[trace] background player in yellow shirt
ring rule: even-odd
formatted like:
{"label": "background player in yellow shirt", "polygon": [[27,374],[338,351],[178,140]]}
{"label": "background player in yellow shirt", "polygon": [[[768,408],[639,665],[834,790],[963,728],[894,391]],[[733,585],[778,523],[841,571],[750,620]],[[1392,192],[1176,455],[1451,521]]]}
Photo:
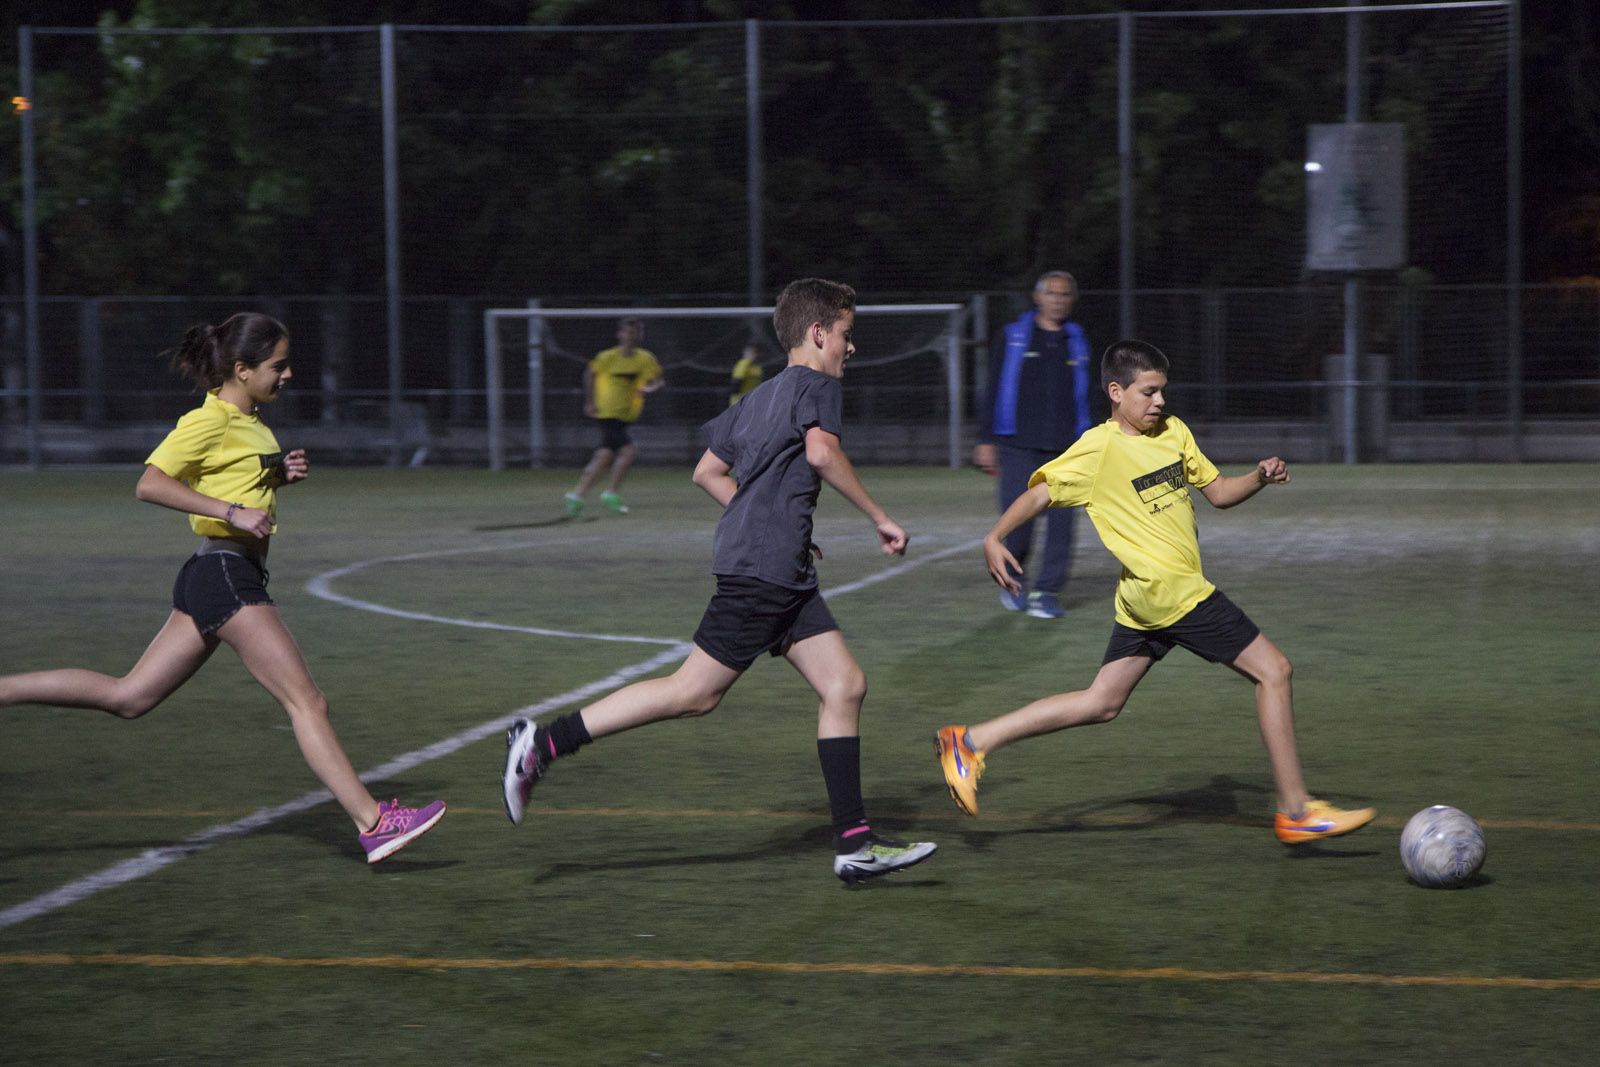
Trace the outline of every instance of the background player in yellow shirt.
{"label": "background player in yellow shirt", "polygon": [[754,342],[744,345],[741,356],[732,369],[730,377],[729,407],[735,405],[745,396],[761,384],[764,374],[761,364],[761,347]]}
{"label": "background player in yellow shirt", "polygon": [[1220,476],[1180,419],[1164,414],[1168,359],[1154,345],[1127,339],[1110,346],[1102,360],[1102,382],[1110,397],[1113,418],[1087,432],[1064,453],[1032,474],[1027,491],[1010,506],[984,540],[988,571],[1000,586],[1017,593],[1020,566],[1001,541],[1050,506],[1084,506],[1103,542],[1122,564],[1112,635],[1101,667],[1089,689],[1047,697],[982,724],[945,726],[936,733],[935,745],[947,786],[958,807],[970,816],[977,813],[976,791],[988,754],[1023,738],[1114,720],[1148,669],[1176,644],[1212,662],[1222,662],[1254,683],[1259,726],[1269,757],[1277,793],[1276,837],[1288,845],[1348,833],[1372,821],[1374,809],[1342,810],[1308,796],[1295,745],[1290,662],[1253,622],[1202,575],[1191,486],[1219,509],[1240,504],[1268,485],[1289,482],[1288,466],[1278,457],[1262,460],[1248,475]]}
{"label": "background player in yellow shirt", "polygon": [[329,721],[327,700],[314,682],[297,645],[268,595],[265,561],[276,518],[276,490],[308,477],[308,462],[303,449],[283,453],[273,433],[259,418],[258,407],[276,399],[282,386],[291,380],[287,330],[273,318],[255,313],[239,313],[219,326],[194,326],[173,353],[173,368],[209,391],[200,407],[189,411],[149,457],[135,491],[138,499],[187,513],[202,545],[178,572],[169,619],[128,674],[119,679],[84,669],[47,670],[0,678],[0,706],[29,703],[98,709],[131,721],[145,715],[184,684],[223,642],[231,646],[255,679],[286,709],[305,761],[353,820],[369,864],[382,860],[432,828],[446,808],[439,800],[418,809],[376,802],[356,774]]}
{"label": "background player in yellow shirt", "polygon": [[609,487],[601,493],[601,501],[613,511],[623,515],[629,510],[620,500],[619,489],[638,452],[626,428],[642,414],[645,396],[659,390],[665,384],[660,365],[652,352],[637,345],[643,334],[642,320],[630,317],[620,320],[617,333],[618,346],[601,351],[589,363],[584,374],[585,415],[597,422],[602,440],[581,475],[576,487],[564,496],[567,513],[576,517],[584,506],[586,494],[604,470],[610,469]]}

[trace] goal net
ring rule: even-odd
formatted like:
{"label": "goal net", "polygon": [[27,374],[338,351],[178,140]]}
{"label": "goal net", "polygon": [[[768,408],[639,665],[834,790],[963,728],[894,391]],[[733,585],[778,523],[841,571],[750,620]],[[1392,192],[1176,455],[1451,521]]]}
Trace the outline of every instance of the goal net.
{"label": "goal net", "polygon": [[[641,418],[629,429],[644,462],[695,462],[704,449],[699,427],[729,405],[733,369],[747,345],[754,345],[765,379],[774,376],[788,361],[773,332],[771,307],[596,308],[544,307],[532,301],[528,307],[488,309],[484,314],[488,459],[492,471],[516,462],[535,466],[580,466],[599,441],[592,422],[584,416],[584,369],[596,353],[616,345],[620,319],[637,318],[644,328],[640,344],[661,363],[667,387],[648,396]],[[858,305],[853,334],[856,352],[847,365],[843,395],[847,449],[857,463],[961,465],[963,382],[961,370],[963,304]]]}

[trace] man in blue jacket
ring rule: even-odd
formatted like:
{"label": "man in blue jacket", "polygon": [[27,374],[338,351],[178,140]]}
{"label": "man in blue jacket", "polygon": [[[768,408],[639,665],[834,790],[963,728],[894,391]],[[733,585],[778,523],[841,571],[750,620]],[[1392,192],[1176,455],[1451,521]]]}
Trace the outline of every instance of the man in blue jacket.
{"label": "man in blue jacket", "polygon": [[[1088,341],[1082,327],[1068,321],[1079,294],[1076,280],[1066,271],[1050,271],[1038,278],[1033,293],[1034,308],[999,330],[989,348],[990,401],[980,413],[973,463],[988,474],[998,474],[998,504],[1001,514],[1026,490],[1030,474],[1065,451],[1090,426],[1091,358]],[[1046,513],[1042,564],[1030,584],[1024,574],[1025,594],[1000,593],[1001,604],[1009,611],[1025,611],[1032,617],[1051,619],[1064,615],[1060,599],[1070,565],[1075,509],[1055,508]],[[1026,569],[1033,525],[1031,521],[1017,528],[1003,543]]]}

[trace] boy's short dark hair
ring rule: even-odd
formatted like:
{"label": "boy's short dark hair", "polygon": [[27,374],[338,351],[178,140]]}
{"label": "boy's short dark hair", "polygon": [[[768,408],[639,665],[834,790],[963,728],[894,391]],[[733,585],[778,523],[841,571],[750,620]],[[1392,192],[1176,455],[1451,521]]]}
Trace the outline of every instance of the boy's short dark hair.
{"label": "boy's short dark hair", "polygon": [[787,352],[803,344],[807,327],[814,322],[820,322],[826,330],[846,313],[855,310],[856,290],[845,284],[818,278],[805,278],[790,283],[781,293],[776,303],[773,318],[774,328],[780,343]]}
{"label": "boy's short dark hair", "polygon": [[1102,388],[1108,388],[1113,381],[1125,388],[1130,386],[1139,373],[1146,371],[1156,371],[1165,375],[1169,373],[1170,365],[1168,358],[1154,345],[1135,339],[1123,339],[1114,343],[1105,350],[1102,360]]}

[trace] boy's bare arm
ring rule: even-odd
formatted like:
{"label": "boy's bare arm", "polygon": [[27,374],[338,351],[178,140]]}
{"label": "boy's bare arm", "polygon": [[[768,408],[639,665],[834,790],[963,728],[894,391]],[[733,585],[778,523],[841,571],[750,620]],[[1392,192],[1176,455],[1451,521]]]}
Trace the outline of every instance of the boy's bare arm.
{"label": "boy's bare arm", "polygon": [[859,479],[837,436],[814,425],[806,431],[805,442],[806,460],[825,481],[868,517],[877,530],[885,554],[904,554],[909,541],[907,533],[876,504]]}
{"label": "boy's bare arm", "polygon": [[737,483],[731,476],[731,467],[713,452],[707,448],[698,462],[693,475],[693,482],[705,491],[721,506],[725,508],[737,490]]}
{"label": "boy's bare arm", "polygon": [[1012,503],[984,539],[983,547],[988,570],[995,582],[1013,593],[1021,593],[1021,586],[1016,576],[1021,573],[1021,566],[1013,555],[1003,544],[1004,539],[1019,527],[1035,518],[1049,507],[1050,499],[1048,487],[1042,482],[1027,490]]}
{"label": "boy's bare arm", "polygon": [[1272,457],[1258,462],[1255,470],[1245,475],[1226,477],[1220,476],[1200,490],[1211,505],[1220,509],[1229,508],[1245,501],[1267,486],[1273,484],[1285,484],[1291,480],[1287,465],[1280,457]]}

